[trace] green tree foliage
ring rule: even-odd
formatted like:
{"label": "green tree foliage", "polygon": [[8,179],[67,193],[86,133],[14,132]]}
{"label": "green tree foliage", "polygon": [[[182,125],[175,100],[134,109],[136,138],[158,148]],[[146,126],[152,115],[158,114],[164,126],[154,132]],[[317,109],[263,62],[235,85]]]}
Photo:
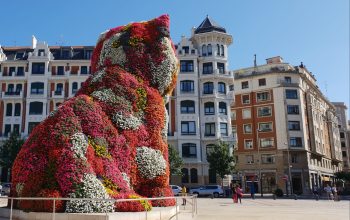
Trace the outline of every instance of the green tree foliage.
{"label": "green tree foliage", "polygon": [[0,147],[0,166],[7,169],[11,169],[15,159],[21,148],[24,143],[24,139],[21,139],[18,134],[12,133],[11,132],[9,139],[6,140]]}
{"label": "green tree foliage", "polygon": [[183,165],[183,161],[179,154],[179,153],[172,145],[168,145],[169,162],[170,168],[170,174],[173,175],[181,175],[181,170]]}
{"label": "green tree foliage", "polygon": [[350,173],[348,172],[340,171],[342,172],[339,172],[335,173],[336,178],[339,179],[343,180],[344,181],[350,182]]}
{"label": "green tree foliage", "polygon": [[219,144],[216,144],[211,152],[207,155],[207,160],[209,164],[209,168],[213,171],[215,171],[220,178],[222,179],[227,175],[233,172],[234,168],[234,159],[233,154],[234,153],[230,154],[229,149],[229,144],[225,142],[220,141]]}

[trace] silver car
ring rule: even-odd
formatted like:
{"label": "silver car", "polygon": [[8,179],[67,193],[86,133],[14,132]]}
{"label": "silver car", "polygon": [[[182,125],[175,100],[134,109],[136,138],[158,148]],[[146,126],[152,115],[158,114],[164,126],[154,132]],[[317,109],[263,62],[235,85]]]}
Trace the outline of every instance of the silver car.
{"label": "silver car", "polygon": [[182,188],[180,186],[176,185],[170,185],[170,186],[172,190],[174,195],[176,196],[180,195],[178,194],[182,192]]}
{"label": "silver car", "polygon": [[0,184],[2,185],[1,194],[2,195],[9,195],[10,193],[11,183],[2,183],[4,184]]}
{"label": "silver car", "polygon": [[223,196],[223,190],[221,186],[219,185],[205,185],[207,186],[202,186],[198,188],[196,188],[190,189],[189,193],[192,194],[197,194],[199,196],[212,196],[216,198],[220,197],[218,196]]}

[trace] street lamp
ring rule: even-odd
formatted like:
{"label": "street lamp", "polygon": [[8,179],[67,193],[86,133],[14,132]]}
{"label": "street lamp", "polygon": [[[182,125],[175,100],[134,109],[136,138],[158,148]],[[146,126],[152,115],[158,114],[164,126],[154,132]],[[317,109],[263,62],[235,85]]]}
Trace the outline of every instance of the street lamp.
{"label": "street lamp", "polygon": [[258,165],[259,177],[260,185],[260,189],[261,197],[263,197],[263,189],[262,182],[261,167],[261,159],[260,152],[259,141],[258,134],[260,130],[259,131],[259,127],[256,131],[256,144],[258,155],[258,163],[259,161]]}
{"label": "street lamp", "polygon": [[292,183],[291,168],[292,166],[290,164],[290,152],[288,143],[283,143],[286,145],[287,149],[287,157],[288,173],[288,178],[289,190],[287,186],[287,197],[289,194],[288,190],[289,191],[290,189],[290,194],[293,195],[293,188]]}

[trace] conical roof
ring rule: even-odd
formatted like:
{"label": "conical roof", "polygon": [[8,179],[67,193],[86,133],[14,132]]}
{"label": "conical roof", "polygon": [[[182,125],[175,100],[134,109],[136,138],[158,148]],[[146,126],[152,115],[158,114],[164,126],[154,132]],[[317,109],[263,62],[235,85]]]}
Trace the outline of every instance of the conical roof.
{"label": "conical roof", "polygon": [[204,20],[198,27],[195,31],[195,34],[202,33],[210,32],[215,31],[226,33],[226,32],[225,28],[222,27],[212,19],[208,16],[204,19]]}

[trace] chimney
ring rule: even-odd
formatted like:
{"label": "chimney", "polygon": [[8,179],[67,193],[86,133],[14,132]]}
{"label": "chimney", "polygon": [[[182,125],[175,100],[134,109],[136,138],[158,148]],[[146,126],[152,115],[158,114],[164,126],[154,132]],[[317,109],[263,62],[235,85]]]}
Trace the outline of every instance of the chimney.
{"label": "chimney", "polygon": [[32,49],[35,49],[37,45],[37,40],[35,36],[33,34],[32,37]]}

